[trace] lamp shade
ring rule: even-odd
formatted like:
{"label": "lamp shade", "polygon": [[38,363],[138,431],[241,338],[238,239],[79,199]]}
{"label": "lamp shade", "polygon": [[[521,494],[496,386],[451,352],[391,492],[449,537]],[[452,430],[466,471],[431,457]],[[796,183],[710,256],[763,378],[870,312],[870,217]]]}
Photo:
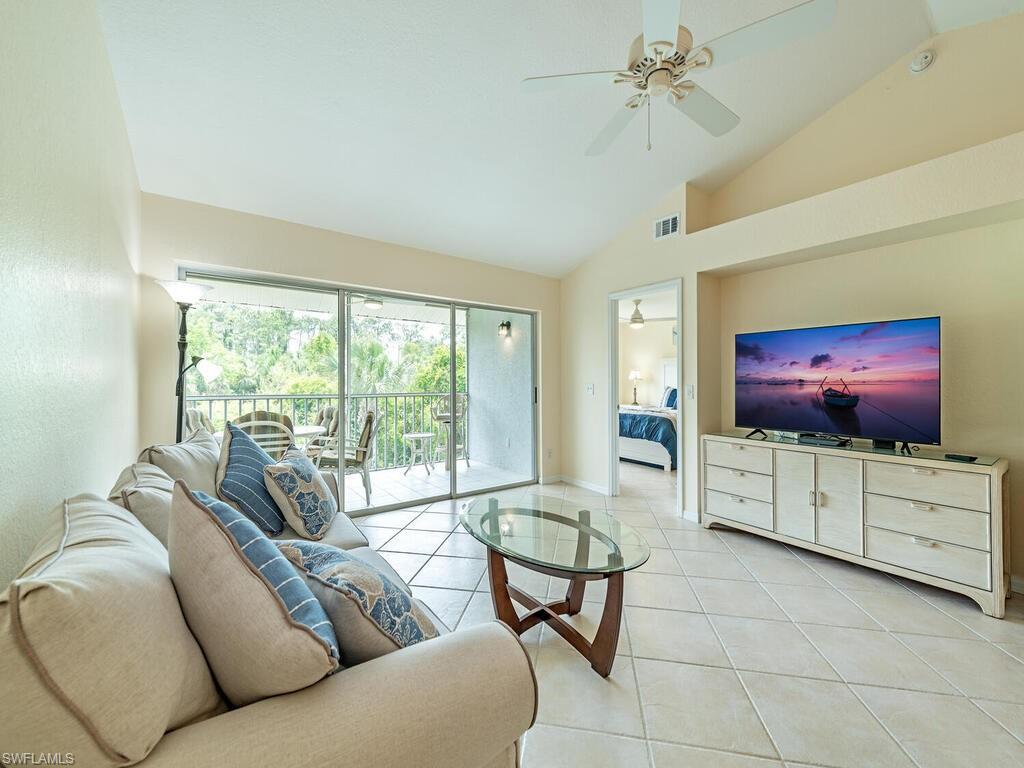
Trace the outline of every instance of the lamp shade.
{"label": "lamp shade", "polygon": [[631,370],[628,377],[630,381],[635,381],[642,380],[642,376],[639,370]]}
{"label": "lamp shade", "polygon": [[197,370],[207,384],[209,384],[219,378],[223,371],[222,367],[211,361],[206,359],[201,359],[196,365]]}
{"label": "lamp shade", "polygon": [[173,280],[157,280],[156,282],[167,291],[173,301],[179,304],[184,304],[191,305],[202,299],[205,294],[212,289],[212,286],[189,281]]}

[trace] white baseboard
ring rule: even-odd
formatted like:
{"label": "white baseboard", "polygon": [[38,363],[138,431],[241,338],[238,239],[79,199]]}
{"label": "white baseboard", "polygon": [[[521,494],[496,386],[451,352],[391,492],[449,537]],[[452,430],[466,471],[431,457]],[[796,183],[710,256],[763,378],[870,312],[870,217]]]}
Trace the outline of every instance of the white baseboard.
{"label": "white baseboard", "polygon": [[571,485],[589,490],[595,493],[607,496],[608,494],[608,487],[595,483],[565,476],[562,476],[562,482]]}
{"label": "white baseboard", "polygon": [[538,483],[542,485],[559,483],[564,481],[562,475],[559,474],[555,475],[551,475],[539,476]]}

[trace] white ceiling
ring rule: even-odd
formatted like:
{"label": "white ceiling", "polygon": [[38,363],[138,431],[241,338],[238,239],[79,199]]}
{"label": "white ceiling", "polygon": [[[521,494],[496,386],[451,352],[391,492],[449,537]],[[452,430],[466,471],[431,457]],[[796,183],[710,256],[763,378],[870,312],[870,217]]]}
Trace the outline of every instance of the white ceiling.
{"label": "white ceiling", "polygon": [[[582,151],[628,95],[625,85],[570,93],[520,94],[517,83],[525,76],[622,66],[641,23],[640,0],[490,0],[283,2],[279,0],[100,0],[101,14],[142,187],[153,192],[547,274],[562,275],[682,181],[719,185],[931,34],[925,0],[840,0],[836,19],[827,33],[700,74],[698,82],[743,118],[739,128],[717,140],[665,104],[654,105],[654,151],[645,151],[645,121],[636,119],[606,155],[586,158]],[[683,0],[683,22],[700,42],[796,4],[796,0]]]}
{"label": "white ceiling", "polygon": [[1024,0],[927,0],[933,28],[939,33],[1024,11]]}

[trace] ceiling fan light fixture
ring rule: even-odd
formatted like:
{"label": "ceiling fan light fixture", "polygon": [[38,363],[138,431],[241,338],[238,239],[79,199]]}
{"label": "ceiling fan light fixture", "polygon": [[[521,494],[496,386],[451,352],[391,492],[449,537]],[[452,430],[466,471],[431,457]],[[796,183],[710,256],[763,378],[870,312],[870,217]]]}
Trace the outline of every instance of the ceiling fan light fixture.
{"label": "ceiling fan light fixture", "polygon": [[366,297],[363,302],[364,308],[372,310],[378,310],[383,308],[383,302],[380,298],[374,297]]}
{"label": "ceiling fan light fixture", "polygon": [[629,326],[634,329],[639,329],[643,328],[645,324],[645,320],[639,309],[640,299],[636,299],[632,301],[635,305],[629,321]]}

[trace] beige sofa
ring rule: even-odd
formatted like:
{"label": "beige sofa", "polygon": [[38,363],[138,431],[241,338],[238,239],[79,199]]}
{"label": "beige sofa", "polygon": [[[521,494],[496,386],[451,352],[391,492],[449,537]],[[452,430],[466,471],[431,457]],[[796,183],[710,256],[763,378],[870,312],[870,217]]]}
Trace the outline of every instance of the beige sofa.
{"label": "beige sofa", "polygon": [[[104,524],[131,528],[119,543],[145,549],[152,566],[147,589],[165,578],[166,553],[158,541],[166,532],[166,522],[159,519],[164,475],[143,462],[126,469],[110,497],[134,513],[130,515],[95,497],[78,497],[56,509],[49,544],[44,539],[23,573],[0,599],[0,679],[6,680],[0,706],[0,750],[7,752],[74,752],[77,766],[138,764],[153,768],[188,766],[237,767],[300,765],[308,768],[442,766],[446,768],[513,768],[519,764],[519,738],[534,723],[538,694],[531,664],[516,634],[497,621],[442,636],[342,670],[306,688],[232,710],[223,701],[214,714],[171,729],[136,748],[110,749],[110,733],[122,732],[122,742],[130,741],[126,712],[139,716],[122,702],[100,700],[110,677],[119,675],[116,661],[97,675],[102,684],[83,684],[80,664],[90,664],[89,657],[76,658],[72,666],[59,644],[60,617],[49,618],[54,625],[23,626],[30,607],[23,605],[21,618],[9,601],[34,599],[41,608],[47,591],[34,583],[49,552],[63,553],[77,541],[69,535],[68,510],[87,509]],[[384,569],[401,585],[405,583],[369,545],[359,529],[341,513],[324,539]],[[157,635],[168,643],[194,640],[176,606],[170,575],[166,572],[172,609],[151,610],[149,622],[162,624]],[[111,578],[122,584],[134,577],[119,555],[110,566]],[[195,483],[203,483],[204,459],[182,471]],[[110,611],[111,622],[136,615],[119,606]],[[158,642],[141,654],[150,660],[165,655]],[[69,558],[72,565],[91,555],[88,543]],[[27,716],[23,707],[26,701],[39,701],[36,710]],[[68,578],[57,565],[46,577]],[[176,658],[180,649],[168,646],[166,658]],[[149,449],[141,457],[162,460]],[[125,677],[136,670],[125,662]]]}

